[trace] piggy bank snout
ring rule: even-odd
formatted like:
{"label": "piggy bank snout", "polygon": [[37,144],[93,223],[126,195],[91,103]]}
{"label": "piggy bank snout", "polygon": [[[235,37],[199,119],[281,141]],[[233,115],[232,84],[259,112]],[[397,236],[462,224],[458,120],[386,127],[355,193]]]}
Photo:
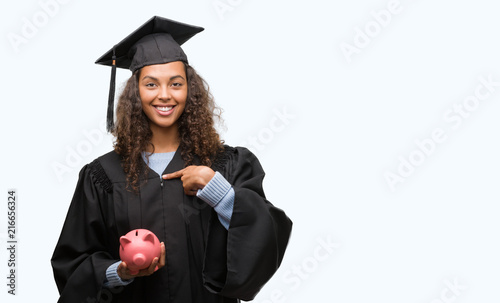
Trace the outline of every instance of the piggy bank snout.
{"label": "piggy bank snout", "polygon": [[146,262],[146,257],[145,255],[141,253],[138,253],[133,256],[133,261],[135,265],[140,266],[144,266]]}

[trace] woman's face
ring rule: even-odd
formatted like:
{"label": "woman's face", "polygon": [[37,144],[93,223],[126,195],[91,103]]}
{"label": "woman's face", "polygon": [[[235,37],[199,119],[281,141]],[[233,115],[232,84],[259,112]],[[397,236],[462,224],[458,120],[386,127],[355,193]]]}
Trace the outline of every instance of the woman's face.
{"label": "woman's face", "polygon": [[183,112],[185,107],[187,96],[187,82],[185,70],[183,62],[177,61],[164,64],[151,65],[143,67],[140,72],[139,79],[139,92],[142,103],[142,107],[144,112],[150,121],[150,127],[168,128],[177,127],[177,120]]}

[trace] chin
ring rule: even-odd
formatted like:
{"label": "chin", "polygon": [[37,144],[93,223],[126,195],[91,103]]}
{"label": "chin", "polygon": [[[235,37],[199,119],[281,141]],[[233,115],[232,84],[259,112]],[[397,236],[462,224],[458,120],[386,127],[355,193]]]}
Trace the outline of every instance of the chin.
{"label": "chin", "polygon": [[165,122],[153,121],[152,124],[153,124],[157,127],[165,129],[171,128],[177,125],[176,124],[176,123]]}

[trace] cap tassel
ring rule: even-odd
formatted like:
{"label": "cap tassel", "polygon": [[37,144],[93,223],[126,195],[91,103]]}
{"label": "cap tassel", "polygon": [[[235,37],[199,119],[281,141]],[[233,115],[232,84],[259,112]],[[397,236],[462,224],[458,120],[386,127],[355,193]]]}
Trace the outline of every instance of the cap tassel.
{"label": "cap tassel", "polygon": [[111,133],[114,129],[114,104],[115,90],[116,68],[116,60],[115,49],[113,46],[112,66],[110,84],[110,88],[108,101],[107,118],[107,131]]}

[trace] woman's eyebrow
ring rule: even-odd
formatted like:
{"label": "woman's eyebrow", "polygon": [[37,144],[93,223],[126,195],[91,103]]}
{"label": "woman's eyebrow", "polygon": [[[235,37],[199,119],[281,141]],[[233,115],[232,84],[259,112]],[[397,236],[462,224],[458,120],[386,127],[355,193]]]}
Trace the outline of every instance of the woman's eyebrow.
{"label": "woman's eyebrow", "polygon": [[147,78],[154,80],[154,81],[158,81],[158,79],[152,76],[147,75],[143,77],[142,80],[149,79]]}
{"label": "woman's eyebrow", "polygon": [[184,77],[183,77],[180,75],[175,75],[177,76],[173,76],[169,79],[172,80],[178,78],[180,78],[184,80],[185,80]]}
{"label": "woman's eyebrow", "polygon": [[[143,80],[148,79],[148,78],[153,80],[155,81],[159,81],[159,79],[155,77],[148,75],[145,76],[141,79]],[[172,79],[180,78],[184,80],[186,79],[180,75],[176,75],[171,77],[170,76],[169,80],[174,80]]]}

